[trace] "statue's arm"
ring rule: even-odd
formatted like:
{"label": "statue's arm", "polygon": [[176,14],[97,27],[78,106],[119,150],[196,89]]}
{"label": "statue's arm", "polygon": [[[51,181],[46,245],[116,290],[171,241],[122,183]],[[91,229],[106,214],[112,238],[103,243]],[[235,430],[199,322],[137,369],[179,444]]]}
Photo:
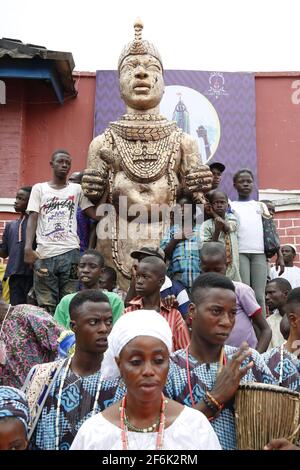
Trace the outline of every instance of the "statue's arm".
{"label": "statue's arm", "polygon": [[106,142],[105,141],[104,135],[103,134],[94,138],[90,144],[88,151],[87,168],[96,169],[98,169],[100,165],[100,152],[103,147],[105,147]]}
{"label": "statue's arm", "polygon": [[107,148],[107,144],[103,134],[93,139],[89,147],[88,154],[87,168],[84,172],[82,180],[82,186],[84,194],[94,203],[99,202],[105,192],[108,182],[108,170],[111,159],[111,150]]}
{"label": "statue's arm", "polygon": [[202,160],[197,143],[189,134],[183,134],[181,145],[181,167],[180,172],[183,186],[190,190],[193,194],[195,200],[203,201],[203,193],[205,193],[211,189],[212,178],[212,174],[208,166],[202,164]]}

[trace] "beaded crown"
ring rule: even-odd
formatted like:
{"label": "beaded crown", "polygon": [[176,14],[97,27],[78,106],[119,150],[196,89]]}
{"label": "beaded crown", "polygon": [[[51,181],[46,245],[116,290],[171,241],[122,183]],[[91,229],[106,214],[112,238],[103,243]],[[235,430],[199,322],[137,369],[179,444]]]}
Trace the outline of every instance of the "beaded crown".
{"label": "beaded crown", "polygon": [[147,54],[151,55],[157,59],[160,63],[163,68],[161,57],[157,49],[153,44],[146,40],[143,40],[142,37],[143,24],[141,20],[137,19],[134,25],[135,37],[133,41],[128,43],[123,49],[120,55],[118,63],[118,71],[122,63],[125,58],[130,55],[140,55]]}

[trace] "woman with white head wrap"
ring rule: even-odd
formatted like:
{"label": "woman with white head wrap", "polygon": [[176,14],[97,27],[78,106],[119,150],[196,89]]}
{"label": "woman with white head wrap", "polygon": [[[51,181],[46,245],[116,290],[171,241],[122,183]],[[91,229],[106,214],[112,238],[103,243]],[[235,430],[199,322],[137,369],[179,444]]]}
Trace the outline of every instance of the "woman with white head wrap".
{"label": "woman with white head wrap", "polygon": [[77,450],[113,450],[141,449],[145,450],[162,449],[180,449],[185,450],[220,449],[219,441],[206,417],[200,412],[165,398],[163,392],[169,368],[169,357],[172,347],[172,332],[166,320],[156,311],[140,310],[124,314],[114,326],[108,338],[109,345],[104,357],[101,370],[104,378],[113,378],[121,376],[127,388],[127,392],[122,401],[113,405],[103,412],[96,415],[86,421],[79,430],[70,449]]}

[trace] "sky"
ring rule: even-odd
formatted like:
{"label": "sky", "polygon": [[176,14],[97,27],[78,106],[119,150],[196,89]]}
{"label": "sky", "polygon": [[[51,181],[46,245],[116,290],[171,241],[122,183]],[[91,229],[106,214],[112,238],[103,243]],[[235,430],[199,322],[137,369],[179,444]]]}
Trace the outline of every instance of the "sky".
{"label": "sky", "polygon": [[83,0],[52,0],[47,2],[43,0],[0,0],[0,37],[16,38],[28,43],[41,45],[53,50],[72,52],[77,71],[91,71],[116,69],[119,55],[123,46],[133,39],[133,25],[136,18],[140,17],[144,24],[143,37],[153,42],[160,51],[165,69],[178,69],[210,71],[300,71],[299,34],[300,0],[169,0]]}

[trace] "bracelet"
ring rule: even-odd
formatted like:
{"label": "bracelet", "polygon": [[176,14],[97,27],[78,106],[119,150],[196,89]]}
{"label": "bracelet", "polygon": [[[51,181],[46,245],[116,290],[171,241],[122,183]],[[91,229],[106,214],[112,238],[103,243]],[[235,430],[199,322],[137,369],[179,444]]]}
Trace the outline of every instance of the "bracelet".
{"label": "bracelet", "polygon": [[224,408],[224,404],[219,403],[207,390],[206,394],[207,398],[213,403],[218,410],[219,411],[220,411]]}
{"label": "bracelet", "polygon": [[219,410],[217,406],[211,401],[208,399],[207,394],[203,396],[203,401],[209,410],[215,415]]}

